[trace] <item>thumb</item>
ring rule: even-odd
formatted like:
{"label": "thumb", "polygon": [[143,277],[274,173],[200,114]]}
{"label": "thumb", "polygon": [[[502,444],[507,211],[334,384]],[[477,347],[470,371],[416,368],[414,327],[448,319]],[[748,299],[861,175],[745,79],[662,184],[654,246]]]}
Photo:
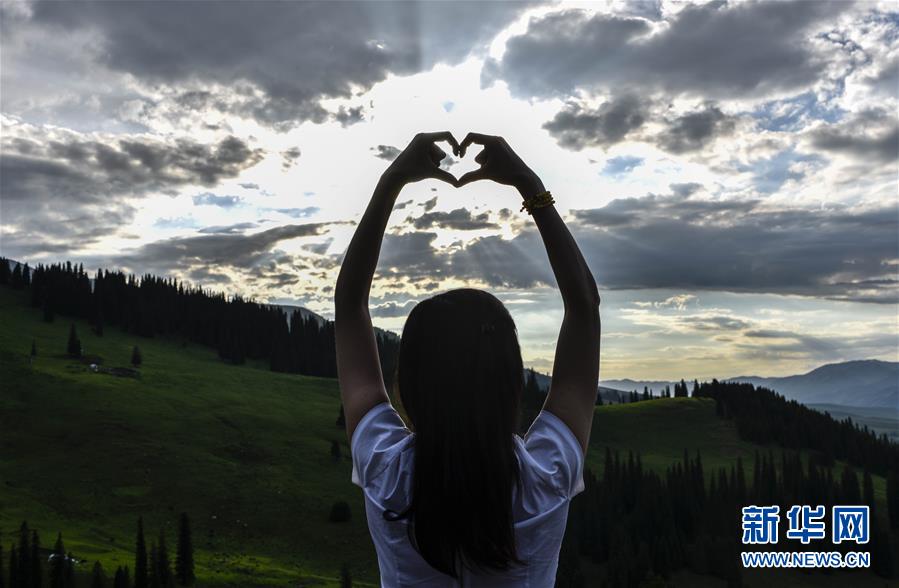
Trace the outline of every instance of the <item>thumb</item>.
{"label": "thumb", "polygon": [[488,179],[488,172],[484,167],[474,170],[463,175],[456,183],[456,187],[461,187],[466,185],[469,183],[480,180]]}
{"label": "thumb", "polygon": [[432,177],[439,180],[443,181],[455,186],[457,182],[456,178],[452,174],[445,170],[438,168],[432,172]]}

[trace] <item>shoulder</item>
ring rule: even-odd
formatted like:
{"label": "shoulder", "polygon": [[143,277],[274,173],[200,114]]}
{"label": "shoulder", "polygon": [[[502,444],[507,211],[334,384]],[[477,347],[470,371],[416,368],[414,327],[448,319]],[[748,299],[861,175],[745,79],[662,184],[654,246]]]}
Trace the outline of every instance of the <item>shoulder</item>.
{"label": "shoulder", "polygon": [[571,429],[557,416],[546,410],[542,410],[532,424],[523,440],[523,445],[532,465],[541,477],[550,480],[556,492],[565,498],[572,498],[584,489],[583,473],[585,458],[583,449]]}
{"label": "shoulder", "polygon": [[408,444],[412,435],[399,414],[388,401],[376,405],[365,414],[356,427],[350,442],[351,455],[353,464],[352,483],[364,488],[370,485]]}

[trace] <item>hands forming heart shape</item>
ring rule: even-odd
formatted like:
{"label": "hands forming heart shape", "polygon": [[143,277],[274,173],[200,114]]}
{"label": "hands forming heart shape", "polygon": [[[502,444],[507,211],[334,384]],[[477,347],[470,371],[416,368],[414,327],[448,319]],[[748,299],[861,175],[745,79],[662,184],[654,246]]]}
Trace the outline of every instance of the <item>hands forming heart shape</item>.
{"label": "hands forming heart shape", "polygon": [[[537,175],[527,166],[502,137],[470,132],[460,144],[449,131],[417,134],[408,145],[396,158],[384,174],[404,184],[418,181],[429,178],[439,179],[456,187],[461,187],[478,180],[489,180],[517,188],[523,197],[543,191],[543,186]],[[472,144],[482,145],[484,149],[474,158],[480,167],[457,178],[447,171],[440,168],[439,164],[448,154],[435,144],[443,141],[448,142],[452,147],[454,155],[464,158],[467,148]]]}

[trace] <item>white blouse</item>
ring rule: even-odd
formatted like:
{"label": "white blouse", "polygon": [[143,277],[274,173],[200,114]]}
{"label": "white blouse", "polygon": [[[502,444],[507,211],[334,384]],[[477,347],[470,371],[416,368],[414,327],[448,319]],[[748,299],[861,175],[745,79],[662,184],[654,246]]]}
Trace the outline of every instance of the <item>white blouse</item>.
{"label": "white blouse", "polygon": [[437,588],[471,587],[522,588],[550,588],[554,587],[560,549],[566,525],[570,499],[583,491],[584,453],[574,434],[562,420],[544,409],[540,412],[524,438],[514,435],[522,480],[522,494],[513,483],[513,513],[517,552],[520,559],[530,561],[529,565],[514,567],[501,575],[475,575],[464,569],[464,584],[432,568],[410,544],[407,534],[408,520],[386,521],[382,514],[386,508],[399,513],[409,505],[414,461],[414,434],[405,425],[400,416],[388,401],[369,409],[355,430],[351,442],[353,468],[351,481],[363,489],[368,525],[378,557],[382,588],[425,586]]}

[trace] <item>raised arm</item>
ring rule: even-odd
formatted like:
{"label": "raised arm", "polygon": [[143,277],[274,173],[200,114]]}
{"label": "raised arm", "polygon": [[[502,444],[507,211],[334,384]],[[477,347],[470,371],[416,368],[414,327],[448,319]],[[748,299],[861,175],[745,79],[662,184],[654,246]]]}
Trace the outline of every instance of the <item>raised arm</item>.
{"label": "raised arm", "polygon": [[[553,205],[533,209],[532,215],[543,240],[564,304],[564,315],[557,343],[551,385],[544,408],[564,421],[575,435],[586,453],[591,430],[598,384],[600,339],[599,295],[595,281],[572,236]],[[544,191],[544,185],[537,175],[517,156],[502,137],[470,133],[460,145],[462,156],[471,143],[483,145],[484,149],[475,159],[482,167],[463,176],[457,183],[461,186],[475,180],[488,179],[515,187],[524,199]]]}
{"label": "raised arm", "polygon": [[338,377],[345,418],[347,434],[350,441],[357,425],[367,411],[376,405],[389,400],[383,381],[375,337],[368,306],[371,283],[377,264],[384,232],[397,197],[406,184],[433,177],[455,185],[455,177],[439,167],[439,163],[447,154],[434,144],[438,141],[448,141],[453,147],[454,153],[458,153],[460,147],[449,132],[418,134],[382,175],[345,254],[338,277],[334,295],[335,311],[335,333]]}

